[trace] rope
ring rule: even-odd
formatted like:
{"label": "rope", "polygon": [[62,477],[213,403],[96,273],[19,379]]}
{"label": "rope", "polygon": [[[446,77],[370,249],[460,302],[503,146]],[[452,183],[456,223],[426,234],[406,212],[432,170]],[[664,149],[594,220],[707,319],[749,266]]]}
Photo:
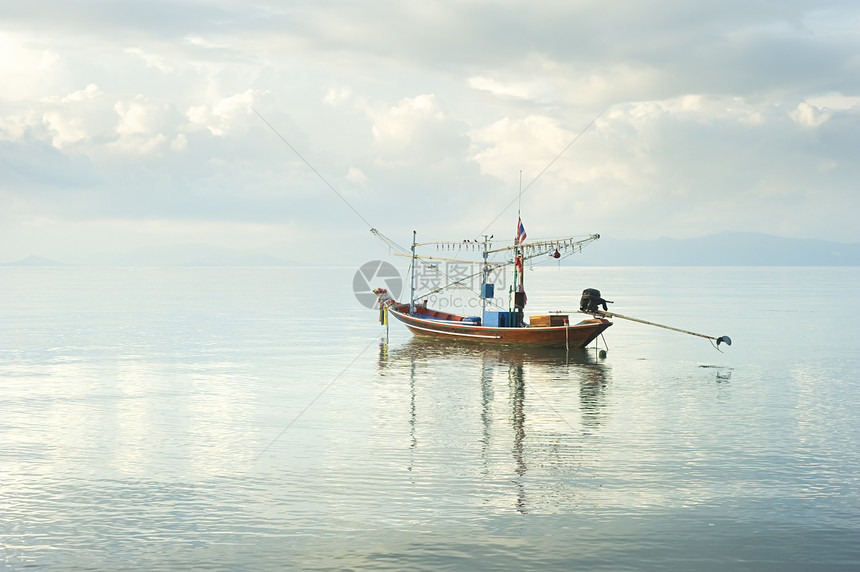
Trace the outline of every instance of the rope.
{"label": "rope", "polygon": [[252,108],[252,110],[306,165],[310,170],[320,178],[325,185],[341,199],[341,201],[355,213],[367,227],[373,230],[373,226],[359,212],[354,206],[347,201],[341,193],[336,190],[334,186],[329,183],[322,174],[318,171],[303,157],[299,151],[288,142],[256,109]]}
{"label": "rope", "polygon": [[330,387],[348,371],[351,367],[373,344],[381,339],[381,335],[372,339],[369,344],[362,349],[328,384],[324,386],[322,390],[291,420],[271,442],[259,452],[252,462],[255,462],[279,440],[322,396]]}
{"label": "rope", "polygon": [[504,207],[500,213],[480,232],[476,236],[482,235],[516,202],[520,201],[522,194],[526,192],[564,153],[566,153],[571,146],[605,113],[606,109],[604,109],[585,126],[561,152],[551,161],[547,165],[526,187],[522,189],[514,199]]}

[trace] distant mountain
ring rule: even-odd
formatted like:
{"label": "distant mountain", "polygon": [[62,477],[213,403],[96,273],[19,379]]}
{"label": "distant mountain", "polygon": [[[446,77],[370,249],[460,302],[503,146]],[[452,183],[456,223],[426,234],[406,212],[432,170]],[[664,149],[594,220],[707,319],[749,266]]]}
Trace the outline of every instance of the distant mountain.
{"label": "distant mountain", "polygon": [[783,238],[759,233],[724,232],[717,234],[689,239],[677,239],[633,240],[604,237],[570,260],[579,265],[610,266],[821,266],[860,266],[860,243],[843,243],[819,240]]}
{"label": "distant mountain", "polygon": [[32,255],[17,261],[5,263],[0,263],[0,266],[14,266],[37,267],[64,266],[60,262],[45,258]]}
{"label": "distant mountain", "polygon": [[[261,253],[245,252],[203,244],[184,244],[186,245],[163,246],[143,248],[120,254],[76,260],[74,265],[99,266],[158,266],[203,267],[214,266],[277,267],[294,265],[290,261]],[[37,256],[30,256],[22,260],[0,264],[7,267],[66,266],[66,264]]]}
{"label": "distant mountain", "polygon": [[[663,238],[651,240],[616,239],[606,235],[569,260],[572,264],[583,266],[860,266],[860,243],[843,243],[819,240],[785,238],[757,233],[724,232],[717,234],[688,239]],[[242,252],[226,248],[202,244],[150,247],[100,259],[83,261],[86,265],[107,266],[246,266],[295,266],[296,262],[256,252]],[[1,264],[0,266],[63,266],[63,263],[36,256],[30,256],[22,260]]]}

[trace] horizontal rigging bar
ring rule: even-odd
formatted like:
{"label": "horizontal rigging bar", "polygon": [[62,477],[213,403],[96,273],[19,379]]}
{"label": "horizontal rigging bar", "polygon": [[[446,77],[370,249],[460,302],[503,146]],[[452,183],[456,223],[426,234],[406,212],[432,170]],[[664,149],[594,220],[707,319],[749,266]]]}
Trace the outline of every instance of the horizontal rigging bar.
{"label": "horizontal rigging bar", "polygon": [[477,247],[485,245],[483,242],[465,241],[434,241],[432,242],[423,242],[414,244],[416,247],[425,246],[440,246],[462,246]]}
{"label": "horizontal rigging bar", "polygon": [[[483,265],[484,261],[469,261],[422,255],[416,255],[415,258],[422,261],[425,260],[430,260],[451,262],[475,265]],[[492,267],[500,267],[506,264],[499,263],[487,262],[487,266]],[[395,256],[407,257],[412,258],[412,253],[394,253]]]}
{"label": "horizontal rigging bar", "polygon": [[567,248],[583,246],[598,239],[600,235],[594,234],[584,239],[576,240],[574,237],[559,239],[538,241],[505,247],[487,251],[488,254],[498,252],[508,251],[517,249],[521,250],[526,249],[539,249],[562,248]]}
{"label": "horizontal rigging bar", "polygon": [[[526,248],[545,248],[568,247],[583,245],[587,244],[599,238],[599,234],[593,234],[581,239],[577,239],[577,237],[568,237],[535,241],[492,249],[486,251],[488,254]],[[435,241],[429,242],[415,243],[415,247],[434,246],[466,248],[481,251],[481,247],[486,245],[482,242],[464,241],[460,242],[452,241]]]}

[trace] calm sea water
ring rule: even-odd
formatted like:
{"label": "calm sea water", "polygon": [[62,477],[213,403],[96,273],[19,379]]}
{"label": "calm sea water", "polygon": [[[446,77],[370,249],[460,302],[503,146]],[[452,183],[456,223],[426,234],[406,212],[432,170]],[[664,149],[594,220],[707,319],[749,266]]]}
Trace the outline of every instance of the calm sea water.
{"label": "calm sea water", "polygon": [[576,308],[582,288],[598,287],[617,312],[708,334],[731,336],[735,344],[720,354],[706,340],[619,320],[605,333],[606,358],[593,349],[565,353],[421,342],[393,323],[387,343],[374,313],[353,299],[353,269],[182,269],[2,268],[0,280],[0,567],[70,570],[234,570],[272,568],[327,569],[857,570],[860,562],[860,268],[547,268],[528,273],[529,311]]}

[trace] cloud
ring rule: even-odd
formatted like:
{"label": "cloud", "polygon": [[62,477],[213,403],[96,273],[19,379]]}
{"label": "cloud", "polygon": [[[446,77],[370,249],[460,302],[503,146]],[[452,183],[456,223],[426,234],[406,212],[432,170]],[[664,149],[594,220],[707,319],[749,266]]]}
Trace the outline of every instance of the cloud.
{"label": "cloud", "polygon": [[[331,233],[363,224],[317,176],[333,182],[359,212],[405,233],[421,224],[444,232],[476,232],[517,194],[519,172],[523,171],[524,209],[543,226],[563,231],[567,224],[621,237],[687,236],[725,230],[770,231],[860,241],[856,223],[850,218],[860,167],[854,156],[860,142],[860,5],[835,0],[810,3],[691,3],[680,0],[596,3],[537,1],[407,3],[385,0],[354,3],[303,0],[277,4],[216,0],[111,4],[41,1],[9,4],[0,11],[0,66],[5,85],[0,97],[0,132],[3,205],[14,205],[16,219],[127,221],[129,243],[154,235],[131,230],[147,221],[231,223],[238,233],[254,224],[290,224],[298,219]],[[279,131],[277,135],[252,112],[255,108]],[[55,247],[75,250],[73,235]],[[583,129],[601,112],[600,119],[571,145]],[[404,218],[404,204],[416,207]],[[25,237],[15,247],[27,251]]]}
{"label": "cloud", "polygon": [[52,103],[67,104],[92,100],[104,95],[103,93],[97,85],[92,83],[87,85],[85,89],[75,91],[64,96],[51,96],[43,98],[44,103]]}
{"label": "cloud", "polygon": [[127,48],[125,52],[136,56],[140,58],[145,62],[146,66],[158,69],[162,73],[168,74],[173,72],[176,69],[168,63],[167,59],[163,56],[146,52],[144,49],[137,47],[133,48]]}
{"label": "cloud", "polygon": [[532,177],[537,176],[550,160],[561,152],[574,135],[559,125],[557,120],[546,116],[528,116],[522,119],[503,118],[488,126],[471,131],[471,138],[482,149],[475,154],[475,161],[480,164],[482,172],[503,179],[510,179],[518,170],[522,170]]}
{"label": "cloud", "polygon": [[352,183],[356,183],[362,186],[366,186],[369,181],[368,177],[365,174],[361,169],[354,167],[350,167],[348,171],[346,179]]}
{"label": "cloud", "polygon": [[45,129],[55,147],[62,148],[90,140],[103,132],[112,119],[109,99],[96,84],[90,83],[83,89],[73,91],[68,93],[43,97],[26,116],[27,127],[38,133]]}
{"label": "cloud", "polygon": [[119,117],[119,121],[116,130],[119,135],[147,133],[150,129],[148,122],[149,111],[146,104],[141,101],[133,101],[131,102],[117,102],[114,107]]}
{"label": "cloud", "polygon": [[57,111],[48,111],[43,114],[42,120],[52,134],[52,144],[56,147],[61,148],[71,143],[75,143],[88,138],[88,133],[81,118],[66,116]]}
{"label": "cloud", "polygon": [[379,108],[368,108],[367,112],[373,122],[372,131],[378,163],[402,166],[419,164],[426,165],[453,160],[457,161],[462,160],[463,154],[468,147],[468,139],[460,133],[455,121],[446,114],[436,96],[430,93],[411,98],[404,98],[394,106]]}
{"label": "cloud", "polygon": [[796,109],[790,113],[791,118],[797,123],[803,126],[813,128],[821,126],[830,119],[830,113],[823,111],[817,107],[805,102],[801,102]]}
{"label": "cloud", "polygon": [[824,94],[826,95],[815,96],[808,99],[807,103],[822,110],[836,111],[855,110],[860,109],[860,96],[847,96],[839,94]]}
{"label": "cloud", "polygon": [[350,99],[352,95],[352,89],[345,87],[331,87],[327,92],[323,100],[328,105],[335,107],[341,105]]}
{"label": "cloud", "polygon": [[511,97],[523,99],[528,99],[533,98],[533,90],[526,84],[512,82],[508,83],[492,78],[481,76],[476,76],[468,79],[468,83],[472,88],[489,92],[496,96],[507,97]]}
{"label": "cloud", "polygon": [[171,141],[170,145],[171,149],[175,152],[182,152],[186,150],[188,145],[188,137],[184,133],[180,133]]}
{"label": "cloud", "polygon": [[252,114],[255,101],[266,92],[258,90],[248,89],[240,93],[235,93],[229,96],[220,98],[209,104],[191,106],[187,111],[186,115],[190,122],[196,126],[208,129],[214,136],[224,136],[232,130],[245,129],[248,123],[248,117]]}
{"label": "cloud", "polygon": [[[36,202],[41,209],[49,205],[41,204],[41,200],[54,201],[58,194],[70,195],[80,189],[85,189],[97,184],[100,178],[96,165],[86,156],[65,153],[49,142],[42,141],[28,131],[13,140],[0,141],[0,190],[4,191],[8,200],[16,203],[23,208]],[[4,201],[4,206],[10,204]]]}

